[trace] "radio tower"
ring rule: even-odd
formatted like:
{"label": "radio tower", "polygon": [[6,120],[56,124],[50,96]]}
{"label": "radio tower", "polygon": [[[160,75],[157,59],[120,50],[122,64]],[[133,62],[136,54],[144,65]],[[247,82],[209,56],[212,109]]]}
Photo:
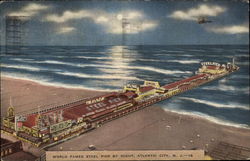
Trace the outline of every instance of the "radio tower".
{"label": "radio tower", "polygon": [[21,49],[21,47],[25,45],[25,33],[26,33],[25,29],[25,25],[27,22],[27,16],[6,16],[6,21],[5,26],[6,24],[5,30],[6,35],[5,36],[6,54],[19,54]]}

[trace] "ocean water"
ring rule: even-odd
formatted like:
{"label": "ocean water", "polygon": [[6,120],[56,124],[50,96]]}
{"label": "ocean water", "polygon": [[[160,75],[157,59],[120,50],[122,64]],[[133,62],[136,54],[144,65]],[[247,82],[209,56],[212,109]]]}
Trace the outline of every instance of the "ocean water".
{"label": "ocean water", "polygon": [[43,46],[23,47],[21,50],[11,49],[15,54],[7,54],[2,49],[1,58],[1,75],[18,78],[36,81],[42,84],[67,87],[72,88],[80,88],[109,91],[112,90],[121,90],[124,85],[129,83],[142,84],[144,80],[158,81],[162,85],[176,81],[193,75],[203,61],[213,61],[221,63],[230,62],[234,56],[237,65],[240,67],[240,70],[228,76],[171,98],[157,104],[163,108],[163,109],[183,114],[199,116],[214,122],[231,126],[250,128],[249,86],[249,46],[239,45],[224,46],[214,45],[189,46],[97,46],[93,47],[51,46]]}

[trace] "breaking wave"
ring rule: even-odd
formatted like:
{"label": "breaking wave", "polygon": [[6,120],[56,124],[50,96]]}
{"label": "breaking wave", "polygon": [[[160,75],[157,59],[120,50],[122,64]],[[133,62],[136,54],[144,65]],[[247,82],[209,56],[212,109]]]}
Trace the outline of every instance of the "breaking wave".
{"label": "breaking wave", "polygon": [[56,73],[61,75],[72,76],[82,78],[87,78],[102,79],[114,79],[129,80],[138,80],[142,81],[142,80],[135,77],[120,76],[114,75],[93,75],[81,73],[77,73],[61,72],[56,72]]}
{"label": "breaking wave", "polygon": [[178,113],[176,114],[186,115],[199,118],[200,119],[205,119],[211,122],[222,125],[227,126],[239,128],[250,129],[249,125],[245,124],[238,124],[230,121],[219,119],[219,118],[204,114],[205,113],[202,113],[194,111],[190,112],[183,110],[176,110],[164,108],[165,111],[169,112]]}
{"label": "breaking wave", "polygon": [[194,57],[192,55],[188,54],[181,54],[177,55],[167,54],[154,54],[154,56],[169,56],[182,57]]}
{"label": "breaking wave", "polygon": [[24,69],[30,71],[40,71],[41,69],[36,67],[21,65],[13,65],[1,64],[1,67],[10,68],[20,69]]}
{"label": "breaking wave", "polygon": [[157,50],[159,51],[155,51],[158,52],[171,53],[184,53],[186,51],[178,50]]}
{"label": "breaking wave", "polygon": [[[91,59],[96,60],[116,60],[129,61],[134,60],[133,58],[129,58],[115,57],[96,57],[82,56],[77,56],[75,58]],[[138,61],[155,62],[168,62],[163,60],[150,59],[138,59]]]}
{"label": "breaking wave", "polygon": [[236,108],[246,110],[250,110],[250,109],[249,105],[245,105],[233,103],[227,104],[218,103],[204,100],[197,99],[195,98],[183,97],[179,97],[179,99],[191,101],[191,102],[203,104],[218,108]]}
{"label": "breaking wave", "polygon": [[173,70],[169,70],[161,69],[153,67],[147,66],[132,66],[118,65],[114,66],[110,65],[96,64],[82,64],[68,63],[56,61],[43,61],[50,64],[59,64],[59,63],[61,64],[73,66],[78,67],[95,67],[106,68],[121,69],[119,68],[126,69],[133,69],[144,70],[151,71],[164,74],[192,74],[192,72],[188,71]]}
{"label": "breaking wave", "polygon": [[36,77],[29,74],[22,74],[18,73],[12,74],[4,72],[1,72],[1,76],[17,79],[28,81],[32,81],[42,85],[48,86],[59,87],[73,89],[81,89],[97,91],[101,91],[108,92],[120,90],[118,89],[100,88],[96,87],[94,88],[88,87],[90,86],[85,86],[81,84],[82,85],[74,84],[69,84],[57,82],[52,82],[50,79],[42,77]]}
{"label": "breaking wave", "polygon": [[36,63],[42,63],[55,64],[61,64],[66,65],[70,65],[73,63],[67,63],[59,61],[47,60],[45,61],[36,61]]}
{"label": "breaking wave", "polygon": [[11,60],[22,61],[28,61],[26,62],[30,61],[33,61],[33,59],[21,58],[11,58]]}
{"label": "breaking wave", "polygon": [[209,90],[213,90],[218,91],[216,90],[222,91],[226,91],[224,92],[231,91],[242,92],[246,94],[248,94],[250,89],[248,88],[250,87],[244,88],[237,87],[237,88],[234,86],[232,86],[221,84],[217,86],[203,87],[202,88],[202,89]]}
{"label": "breaking wave", "polygon": [[235,50],[238,52],[249,52],[249,48],[248,50],[240,49]]}
{"label": "breaking wave", "polygon": [[200,60],[170,60],[167,62],[172,62],[184,64],[198,64],[202,61]]}
{"label": "breaking wave", "polygon": [[235,56],[240,57],[245,57],[249,58],[250,56],[248,55],[242,54],[238,54]]}
{"label": "breaking wave", "polygon": [[164,74],[192,74],[192,72],[188,71],[172,70],[168,70],[156,68],[148,66],[119,66],[119,68],[129,69],[133,69],[144,70],[151,71]]}
{"label": "breaking wave", "polygon": [[232,77],[230,78],[237,79],[250,79],[250,76],[248,75],[233,75],[229,77]]}
{"label": "breaking wave", "polygon": [[196,52],[205,52],[205,50],[194,49],[190,49],[187,51]]}
{"label": "breaking wave", "polygon": [[237,65],[243,65],[248,66],[249,64],[249,62],[237,62]]}

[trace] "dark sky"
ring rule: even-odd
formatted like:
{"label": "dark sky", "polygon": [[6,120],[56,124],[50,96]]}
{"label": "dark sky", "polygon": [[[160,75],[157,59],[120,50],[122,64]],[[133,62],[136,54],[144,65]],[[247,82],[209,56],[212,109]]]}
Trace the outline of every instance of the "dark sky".
{"label": "dark sky", "polygon": [[[27,22],[23,27],[27,30],[26,43],[29,45],[123,45],[161,45],[184,44],[249,44],[249,3],[240,1],[230,0],[182,1],[115,1],[107,0],[105,1],[64,1],[58,2],[54,1],[44,2],[5,2],[0,4],[0,14],[1,44],[5,45],[5,16],[28,16]],[[197,21],[201,16],[214,22],[211,23],[198,24]],[[124,32],[125,42],[121,41]],[[124,28],[122,31],[122,22],[124,22]]]}

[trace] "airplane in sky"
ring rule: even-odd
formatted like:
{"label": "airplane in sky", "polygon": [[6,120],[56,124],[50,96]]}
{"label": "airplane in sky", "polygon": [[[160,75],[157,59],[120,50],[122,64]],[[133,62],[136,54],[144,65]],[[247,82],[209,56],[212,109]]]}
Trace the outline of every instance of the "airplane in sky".
{"label": "airplane in sky", "polygon": [[213,22],[213,21],[206,19],[208,18],[203,17],[199,17],[197,21],[198,24],[202,24],[209,23]]}

